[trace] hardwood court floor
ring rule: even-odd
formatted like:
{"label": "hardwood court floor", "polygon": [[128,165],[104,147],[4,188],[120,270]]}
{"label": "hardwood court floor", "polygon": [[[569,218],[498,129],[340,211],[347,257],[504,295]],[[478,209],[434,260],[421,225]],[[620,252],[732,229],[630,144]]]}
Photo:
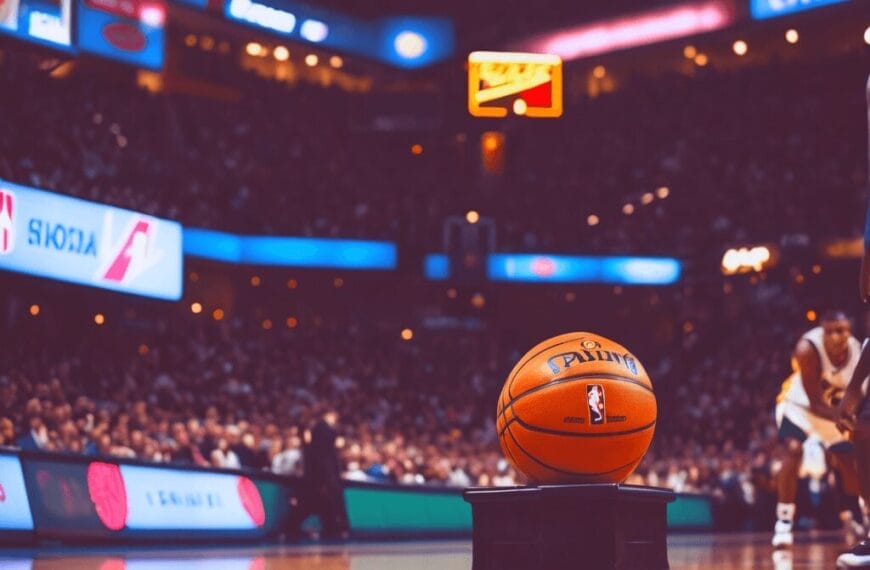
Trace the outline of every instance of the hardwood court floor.
{"label": "hardwood court floor", "polygon": [[[118,547],[94,548],[57,548],[32,550],[0,549],[0,570],[158,570],[162,569],[197,570],[470,570],[472,558],[471,543],[466,541],[430,542],[353,543],[344,545],[331,545],[231,547],[179,547],[126,549]],[[729,535],[677,535],[669,538],[669,561],[672,570],[732,570],[736,569],[779,570],[834,570],[836,557],[845,547],[838,534],[803,535],[791,552],[775,553],[769,547],[769,534],[733,534]]]}

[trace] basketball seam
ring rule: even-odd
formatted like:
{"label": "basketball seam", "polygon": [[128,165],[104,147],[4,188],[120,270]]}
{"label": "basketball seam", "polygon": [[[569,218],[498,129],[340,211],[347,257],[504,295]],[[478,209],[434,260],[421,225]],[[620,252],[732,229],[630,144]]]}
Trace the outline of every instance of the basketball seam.
{"label": "basketball seam", "polygon": [[522,445],[518,442],[510,429],[508,429],[507,432],[520,451],[527,456],[533,461],[543,467],[555,472],[569,475],[584,476],[595,476],[606,475],[618,471],[627,467],[639,460],[635,459],[623,465],[608,471],[598,472],[590,472],[570,471],[557,468],[549,465],[539,460],[524,449]]}
{"label": "basketball seam", "polygon": [[[513,453],[510,449],[505,440],[503,448],[507,453],[510,457],[512,463],[515,468],[519,470],[518,463]],[[503,434],[500,434],[500,438],[506,438]]]}
{"label": "basketball seam", "polygon": [[525,391],[509,401],[497,414],[497,419],[502,416],[508,407],[513,405],[518,400],[528,395],[542,390],[551,386],[586,379],[604,379],[621,381],[637,385],[648,391],[654,395],[654,391],[648,386],[645,383],[618,375],[603,373],[586,373],[552,380]]}
{"label": "basketball seam", "polygon": [[[521,363],[510,379],[508,385],[508,398],[513,398],[511,391],[512,385],[516,377],[524,367],[527,364],[538,356],[551,349],[583,338],[581,335],[549,346],[536,353]],[[590,333],[581,333],[584,335],[588,335]]]}
{"label": "basketball seam", "polygon": [[553,430],[527,424],[523,421],[515,414],[513,418],[502,428],[502,433],[514,422],[518,423],[527,430],[553,435],[560,435],[574,437],[603,437],[628,435],[641,432],[656,426],[657,420],[654,420],[650,423],[640,427],[629,430],[592,433],[582,433]]}

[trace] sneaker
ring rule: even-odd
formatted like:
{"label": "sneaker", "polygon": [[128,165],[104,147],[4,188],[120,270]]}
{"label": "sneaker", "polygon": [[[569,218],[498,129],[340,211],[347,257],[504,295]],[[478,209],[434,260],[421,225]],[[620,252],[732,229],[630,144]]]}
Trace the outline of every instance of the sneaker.
{"label": "sneaker", "polygon": [[866,568],[870,568],[870,539],[866,539],[859,543],[850,551],[839,556],[837,560],[837,569]]}
{"label": "sneaker", "polygon": [[772,541],[772,546],[777,549],[782,548],[790,548],[793,544],[792,523],[780,520],[775,523],[774,534]]}
{"label": "sneaker", "polygon": [[793,570],[793,552],[790,550],[781,549],[773,551],[772,558],[774,570]]}

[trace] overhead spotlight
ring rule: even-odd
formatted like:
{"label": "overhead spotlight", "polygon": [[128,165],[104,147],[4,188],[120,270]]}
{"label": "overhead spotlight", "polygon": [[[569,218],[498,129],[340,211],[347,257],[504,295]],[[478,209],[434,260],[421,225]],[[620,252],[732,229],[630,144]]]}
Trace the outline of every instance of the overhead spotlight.
{"label": "overhead spotlight", "polygon": [[626,203],[622,208],[622,212],[626,215],[631,215],[634,213],[635,209],[634,205],[630,203]]}
{"label": "overhead spotlight", "polygon": [[785,37],[786,41],[790,44],[794,44],[798,43],[799,39],[799,34],[797,30],[793,29],[786,30]]}
{"label": "overhead spotlight", "polygon": [[866,44],[870,45],[870,26],[868,26],[865,30],[863,35],[864,41]]}
{"label": "overhead spotlight", "polygon": [[329,33],[329,26],[323,22],[316,20],[310,19],[304,21],[300,29],[300,35],[309,41],[316,43],[323,41]]}
{"label": "overhead spotlight", "polygon": [[738,40],[733,43],[732,48],[735,54],[739,56],[745,55],[748,51],[748,44],[742,40]]}
{"label": "overhead spotlight", "polygon": [[521,116],[525,115],[528,109],[528,104],[523,98],[519,98],[514,101],[512,108],[513,111],[516,115]]}
{"label": "overhead spotlight", "polygon": [[274,58],[278,61],[286,61],[290,58],[290,53],[288,48],[284,46],[278,46],[274,48],[273,53]]}
{"label": "overhead spotlight", "polygon": [[598,216],[594,214],[590,214],[587,218],[587,224],[590,226],[595,226],[599,224],[600,220]]}
{"label": "overhead spotlight", "polygon": [[421,35],[412,31],[403,31],[396,36],[394,42],[394,47],[397,53],[402,57],[406,59],[414,59],[421,56],[427,50],[427,40]]}
{"label": "overhead spotlight", "polygon": [[474,308],[478,309],[482,309],[486,304],[486,300],[483,294],[479,293],[475,293],[471,299],[471,303]]}
{"label": "overhead spotlight", "polygon": [[319,60],[318,56],[315,54],[308,54],[305,58],[305,64],[310,67],[314,67],[318,64]]}
{"label": "overhead spotlight", "polygon": [[695,56],[694,61],[697,66],[702,67],[707,65],[708,61],[708,57],[706,54],[700,53]]}
{"label": "overhead spotlight", "polygon": [[253,56],[259,56],[264,49],[262,45],[256,42],[249,42],[246,46],[246,54]]}
{"label": "overhead spotlight", "polygon": [[602,65],[597,65],[593,70],[593,76],[597,79],[601,79],[605,77],[606,73],[606,68]]}
{"label": "overhead spotlight", "polygon": [[697,54],[697,49],[692,45],[686,45],[683,50],[683,54],[685,58],[690,60],[695,58]]}
{"label": "overhead spotlight", "polygon": [[339,69],[343,67],[343,61],[341,57],[336,55],[332,55],[334,56],[331,56],[329,61],[330,65],[334,68]]}
{"label": "overhead spotlight", "polygon": [[473,224],[477,223],[478,222],[480,217],[478,212],[473,210],[471,210],[466,213],[466,219],[468,223]]}

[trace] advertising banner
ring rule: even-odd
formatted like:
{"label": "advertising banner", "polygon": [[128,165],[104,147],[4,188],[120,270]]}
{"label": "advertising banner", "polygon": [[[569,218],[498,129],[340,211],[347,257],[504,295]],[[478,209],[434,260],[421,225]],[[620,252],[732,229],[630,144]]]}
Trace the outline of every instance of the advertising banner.
{"label": "advertising banner", "polygon": [[182,230],[178,223],[131,211],[28,188],[0,181],[0,270],[7,270],[128,293],[170,300],[180,299],[182,292]]}
{"label": "advertising banner", "polygon": [[773,18],[797,12],[810,10],[824,6],[844,2],[849,0],[751,0],[750,8],[753,19],[766,19]]}
{"label": "advertising banner", "polygon": [[9,34],[16,36],[21,39],[45,45],[66,51],[71,51],[71,30],[72,26],[71,7],[72,0],[0,0],[0,33]]}
{"label": "advertising banner", "polygon": [[546,282],[559,283],[596,283],[662,285],[672,284],[679,280],[682,269],[681,263],[674,258],[574,256],[537,254],[495,254],[489,256],[487,265],[488,277],[495,281]]}
{"label": "advertising banner", "polygon": [[166,6],[159,0],[80,0],[78,4],[78,43],[81,50],[141,67],[157,70],[162,69],[164,58],[164,29],[166,14]]}
{"label": "advertising banner", "polygon": [[33,458],[29,456],[23,460],[25,476],[31,491],[34,518],[39,535],[134,538],[139,536],[160,537],[210,536],[263,537],[275,531],[288,512],[290,487],[269,479],[219,471],[122,464],[82,457],[59,461],[44,457]]}
{"label": "advertising banner", "polygon": [[152,530],[178,527],[186,530],[251,529],[262,527],[265,522],[265,512],[262,498],[253,482],[247,477],[221,473],[187,472],[128,465],[118,466],[106,463],[90,463],[87,476],[90,496],[103,523],[111,530],[129,529]]}
{"label": "advertising banner", "polygon": [[297,267],[354,269],[363,270],[394,270],[397,265],[397,246],[391,242],[360,240],[267,236],[246,236],[196,228],[184,228],[184,254],[226,263]]}
{"label": "advertising banner", "polygon": [[33,529],[33,521],[20,462],[16,455],[0,454],[0,532],[7,530],[29,531]]}

